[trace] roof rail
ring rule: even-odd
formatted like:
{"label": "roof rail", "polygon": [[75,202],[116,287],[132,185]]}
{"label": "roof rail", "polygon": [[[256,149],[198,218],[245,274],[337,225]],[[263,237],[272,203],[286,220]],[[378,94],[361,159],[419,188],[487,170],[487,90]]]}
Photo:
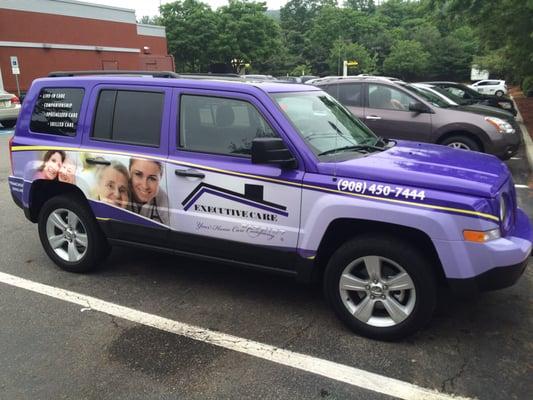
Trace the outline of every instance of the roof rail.
{"label": "roof rail", "polygon": [[102,75],[139,75],[156,77],[161,78],[180,78],[181,76],[175,72],[169,71],[147,71],[125,70],[89,70],[85,71],[57,71],[49,73],[48,77],[68,77],[79,76]]}
{"label": "roof rail", "polygon": [[48,77],[63,77],[86,76],[111,75],[138,76],[151,76],[155,78],[194,79],[209,79],[242,81],[244,80],[241,75],[230,73],[188,73],[180,74],[170,71],[148,71],[126,70],[89,70],[87,71],[57,71],[49,73]]}

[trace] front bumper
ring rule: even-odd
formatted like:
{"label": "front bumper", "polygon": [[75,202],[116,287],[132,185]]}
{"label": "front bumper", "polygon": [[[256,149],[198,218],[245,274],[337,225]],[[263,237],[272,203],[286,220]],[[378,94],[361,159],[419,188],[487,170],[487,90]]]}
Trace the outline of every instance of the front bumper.
{"label": "front bumper", "polygon": [[464,279],[448,279],[447,281],[450,288],[455,295],[463,297],[481,292],[502,289],[514,285],[524,272],[528,264],[530,257],[527,257],[525,260],[518,264],[509,266],[497,267],[475,277]]}
{"label": "front bumper", "polygon": [[474,293],[481,291],[497,289],[507,287],[515,283],[521,275],[529,262],[532,250],[533,234],[528,217],[521,209],[517,209],[515,223],[511,231],[504,237],[485,243],[476,243],[464,241],[455,241],[433,240],[439,255],[446,279],[453,291],[459,294]]}

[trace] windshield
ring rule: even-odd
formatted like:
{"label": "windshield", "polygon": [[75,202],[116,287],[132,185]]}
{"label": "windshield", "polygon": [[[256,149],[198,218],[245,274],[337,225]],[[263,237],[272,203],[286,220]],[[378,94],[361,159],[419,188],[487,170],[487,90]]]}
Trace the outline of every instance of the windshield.
{"label": "windshield", "polygon": [[458,96],[451,91],[436,86],[430,88],[448,98],[454,102],[459,104],[462,105],[466,105],[470,104],[470,101],[464,99]]}
{"label": "windshield", "polygon": [[408,90],[422,97],[429,102],[434,106],[442,108],[449,108],[450,104],[436,94],[425,88],[417,87],[408,84],[403,86]]}
{"label": "windshield", "polygon": [[354,150],[357,146],[364,145],[376,146],[381,140],[332,97],[324,92],[305,92],[303,93],[277,93],[272,96],[298,132],[306,141],[316,155],[333,154],[337,151],[347,151]]}

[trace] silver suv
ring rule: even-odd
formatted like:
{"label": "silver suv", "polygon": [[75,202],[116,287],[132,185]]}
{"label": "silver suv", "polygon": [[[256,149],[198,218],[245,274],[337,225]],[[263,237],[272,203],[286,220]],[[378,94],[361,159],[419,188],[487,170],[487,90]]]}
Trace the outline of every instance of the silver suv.
{"label": "silver suv", "polygon": [[350,79],[328,79],[314,84],[336,98],[356,116],[362,120],[373,132],[382,137],[389,138],[412,140],[441,144],[456,148],[483,152],[493,154],[502,159],[508,159],[518,151],[521,142],[520,133],[506,121],[498,117],[476,114],[454,108],[437,97],[433,98],[424,97],[417,88],[403,82],[393,82],[387,79],[372,77],[355,77]]}

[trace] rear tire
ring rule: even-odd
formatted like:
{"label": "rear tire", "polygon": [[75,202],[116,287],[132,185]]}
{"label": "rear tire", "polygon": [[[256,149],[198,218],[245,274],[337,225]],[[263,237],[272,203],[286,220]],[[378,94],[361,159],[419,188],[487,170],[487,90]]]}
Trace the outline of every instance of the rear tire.
{"label": "rear tire", "polygon": [[86,272],[97,268],[109,253],[110,247],[96,220],[87,205],[80,201],[79,196],[68,194],[54,197],[47,201],[40,210],[38,221],[39,236],[44,249],[49,257],[62,269],[71,272]]}
{"label": "rear tire", "polygon": [[502,90],[498,90],[495,92],[495,96],[500,97],[501,97],[505,94],[504,93]]}
{"label": "rear tire", "polygon": [[0,121],[0,122],[4,128],[13,128],[16,124],[17,120],[6,120],[4,121]]}
{"label": "rear tire", "polygon": [[352,238],[340,247],[332,256],[326,268],[323,285],[325,296],[339,318],[355,333],[374,339],[383,340],[395,340],[403,338],[419,330],[429,322],[436,305],[437,285],[431,263],[422,256],[419,250],[409,244],[395,238],[379,235]]}
{"label": "rear tire", "polygon": [[480,146],[472,139],[466,136],[462,135],[453,136],[446,138],[439,144],[458,149],[474,151],[481,151]]}

